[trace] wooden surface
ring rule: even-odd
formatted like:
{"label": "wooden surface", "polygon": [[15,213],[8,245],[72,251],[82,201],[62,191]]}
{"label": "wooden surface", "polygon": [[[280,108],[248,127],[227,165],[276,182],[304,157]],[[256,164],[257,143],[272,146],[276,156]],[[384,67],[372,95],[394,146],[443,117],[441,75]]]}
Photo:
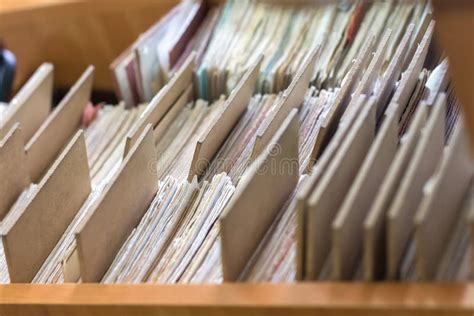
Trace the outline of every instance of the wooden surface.
{"label": "wooden surface", "polygon": [[474,311],[474,284],[442,284],[438,285],[418,284],[307,283],[290,285],[282,284],[274,285],[268,284],[182,285],[102,285],[80,284],[56,285],[0,285],[0,312],[1,316],[18,315],[86,315],[90,316],[101,315],[177,315],[209,316],[216,315],[312,315],[325,316],[340,315],[345,311],[354,316],[397,315],[472,315]]}
{"label": "wooden surface", "polygon": [[[399,315],[402,311],[407,315],[472,315],[474,311],[474,284],[454,285],[400,284],[354,284],[328,283],[308,284],[292,285],[250,285],[246,284],[214,286],[90,285],[10,285],[0,286],[0,315],[97,315],[112,314],[129,315],[133,313],[143,315],[189,315],[192,310],[193,315],[246,315],[258,312],[262,315],[314,315],[317,310],[319,315],[337,315],[344,311],[352,311],[351,315]],[[65,1],[39,0],[23,2],[12,0],[2,0],[0,4],[0,33],[9,48],[14,51],[19,61],[16,83],[17,89],[44,60],[55,63],[55,82],[57,86],[70,86],[88,63],[96,64],[95,88],[110,89],[112,84],[108,68],[109,62],[135,40],[137,36],[175,4],[178,0],[165,0],[115,1],[113,5],[105,0],[93,1]],[[439,39],[450,58],[457,92],[463,104],[472,135],[474,135],[474,105],[473,72],[474,40],[465,33],[473,28],[474,5],[469,1],[456,1],[434,0],[435,16],[438,24],[435,36]],[[65,28],[64,20],[69,22]]]}
{"label": "wooden surface", "polygon": [[41,63],[50,62],[54,64],[55,70],[54,78],[56,87],[70,87],[86,66],[90,64],[96,65],[96,70],[94,88],[112,90],[113,83],[108,66],[110,62],[131,44],[143,32],[174,6],[180,0],[137,0],[133,1],[121,0],[25,0],[0,0],[0,37],[5,43],[6,47],[12,51],[17,56],[18,66],[15,81],[15,91],[21,86]]}

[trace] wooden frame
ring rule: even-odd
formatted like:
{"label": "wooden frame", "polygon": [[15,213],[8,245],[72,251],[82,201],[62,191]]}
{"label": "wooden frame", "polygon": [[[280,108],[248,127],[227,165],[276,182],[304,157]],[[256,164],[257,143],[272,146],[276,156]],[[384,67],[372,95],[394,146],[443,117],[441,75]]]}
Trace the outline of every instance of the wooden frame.
{"label": "wooden frame", "polygon": [[230,316],[251,315],[309,315],[330,316],[345,313],[355,316],[420,315],[471,315],[474,311],[474,284],[368,284],[354,283],[350,284],[336,283],[302,283],[298,284],[234,284],[212,285],[169,285],[165,286],[147,285],[102,285],[80,284],[50,285],[7,285],[0,287],[0,315],[91,315],[141,315],[145,316],[158,315],[186,315],[205,316],[222,315]]}
{"label": "wooden frame", "polygon": [[[295,284],[234,284],[212,285],[117,285],[83,284],[45,285],[16,284],[0,286],[0,315],[132,315],[136,314],[145,315],[310,315],[338,315],[345,312],[351,315],[450,315],[472,315],[474,311],[474,283],[459,284],[387,283],[299,283]],[[20,66],[17,85],[26,78],[29,69],[35,68],[42,60],[51,59],[58,64],[60,70],[57,80],[61,86],[71,84],[84,65],[84,61],[99,64],[96,88],[110,88],[111,81],[108,74],[108,58],[114,57],[144,29],[172,6],[177,0],[160,1],[144,0],[131,2],[121,1],[113,7],[102,1],[83,1],[71,2],[31,1],[23,12],[16,2],[13,10],[4,9],[0,10],[0,32],[4,34],[13,30],[5,39],[12,47],[19,46],[22,52],[27,52],[30,56],[27,63]],[[474,68],[473,56],[474,45],[460,36],[452,36],[473,28],[474,5],[468,1],[450,1],[434,0],[435,18],[438,23],[435,37],[442,42],[450,57],[456,88],[464,108],[470,130],[471,142],[474,146],[474,92],[472,88]],[[67,52],[78,43],[88,42],[82,52],[84,56],[97,56],[66,67],[68,61],[56,49],[50,48],[41,52],[33,47],[42,40],[28,41],[23,38],[34,25],[55,16],[77,16],[90,14],[91,8],[100,13],[93,16],[84,30],[94,28],[93,19],[99,20],[102,13],[119,21],[122,13],[134,8],[132,15],[146,14],[142,22],[129,16],[127,20],[129,28],[125,33],[105,25],[97,36],[110,36],[118,42],[112,46],[98,48],[93,45],[98,38],[92,39],[82,36],[83,32],[77,26],[56,34],[50,28],[45,33],[49,40],[65,39],[65,34],[74,34],[72,42],[65,46]],[[159,3],[154,12],[150,8],[152,3]],[[50,41],[42,44],[43,48],[48,45]]]}

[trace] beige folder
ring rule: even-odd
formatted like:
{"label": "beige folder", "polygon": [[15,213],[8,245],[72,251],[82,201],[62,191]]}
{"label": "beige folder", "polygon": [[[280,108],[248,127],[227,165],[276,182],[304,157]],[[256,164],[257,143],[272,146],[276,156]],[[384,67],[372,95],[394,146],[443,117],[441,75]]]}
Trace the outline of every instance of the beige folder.
{"label": "beige folder", "polygon": [[6,135],[15,123],[20,123],[22,131],[24,144],[26,144],[47,118],[51,108],[53,92],[53,72],[54,68],[52,64],[47,63],[43,63],[35,72],[27,82],[22,87],[9,103],[6,117],[0,120],[0,140]]}
{"label": "beige folder", "polygon": [[94,67],[89,66],[69,91],[28,142],[25,147],[27,154],[27,160],[32,181],[36,183],[40,181],[42,176],[48,169],[58,154],[80,127],[84,110],[90,99],[93,81]]}
{"label": "beige folder", "polygon": [[462,120],[457,126],[448,145],[444,150],[441,163],[435,175],[424,185],[423,198],[415,217],[416,265],[417,279],[424,280],[430,280],[434,277],[445,247],[452,233],[459,216],[465,216],[459,212],[471,182],[473,173],[473,163],[469,151],[469,144]]}
{"label": "beige folder", "polygon": [[331,242],[331,224],[346,194],[349,189],[356,174],[372,142],[375,131],[375,115],[374,98],[368,99],[362,95],[359,99],[363,103],[367,102],[362,109],[361,113],[341,145],[340,149],[336,154],[310,197],[308,202],[307,223],[306,248],[306,273],[305,278],[310,279],[316,279],[321,272],[323,265],[329,254]]}
{"label": "beige folder", "polygon": [[158,124],[190,84],[192,84],[192,78],[196,65],[196,58],[195,53],[192,53],[186,60],[176,74],[171,79],[153,98],[149,103],[137,121],[127,134],[124,155],[124,159],[132,147],[138,139],[145,128],[148,124],[152,124],[153,129]]}
{"label": "beige folder", "polygon": [[25,206],[8,214],[3,223],[1,233],[11,282],[30,282],[34,277],[67,228],[69,224],[75,216],[91,191],[91,185],[84,138],[82,131],[78,131],[48,171],[38,186],[37,190],[28,201]]}
{"label": "beige folder", "polygon": [[[301,187],[297,194],[296,213],[297,211],[297,254],[296,258],[297,272],[297,279],[302,280],[306,270],[305,265],[306,240],[307,228],[307,201],[311,193],[319,182],[324,172],[338,150],[346,136],[349,132],[360,113],[361,109],[364,105],[359,102],[354,101],[353,108],[348,115],[347,115],[341,120],[335,133],[330,142],[315,165],[308,178]],[[314,158],[316,154],[314,151],[312,154]]]}
{"label": "beige folder", "polygon": [[26,158],[24,150],[24,145],[21,127],[19,123],[16,123],[6,135],[3,140],[0,138],[0,190],[1,194],[0,203],[0,222],[8,212],[20,195],[28,186],[31,183],[28,169],[26,163]]}
{"label": "beige folder", "polygon": [[402,77],[394,95],[391,100],[391,103],[396,103],[400,105],[398,109],[398,115],[401,115],[403,110],[408,102],[412,92],[417,82],[419,75],[421,71],[429,49],[434,29],[435,22],[433,20],[429,25],[415,53],[413,58],[410,63],[406,71],[402,73]]}
{"label": "beige folder", "polygon": [[377,113],[375,114],[378,122],[383,113],[384,114],[388,101],[402,70],[402,64],[404,60],[411,36],[414,28],[414,24],[410,24],[407,28],[405,33],[399,44],[397,49],[390,62],[382,78],[377,90],[375,92]]}
{"label": "beige folder", "polygon": [[260,56],[240,80],[238,85],[232,92],[222,107],[218,116],[212,125],[208,127],[204,135],[197,141],[196,146],[188,176],[188,181],[192,180],[194,176],[202,176],[207,169],[213,158],[239,119],[245,111],[250,100],[255,90],[260,72],[260,66],[264,56]]}
{"label": "beige folder", "polygon": [[77,245],[81,278],[83,282],[99,282],[123,243],[146,211],[158,187],[158,179],[155,170],[150,167],[152,163],[156,163],[156,157],[151,124],[149,124],[132,147],[108,186],[104,190],[93,205],[93,209],[78,226],[75,232]]}
{"label": "beige folder", "polygon": [[392,112],[386,116],[378,133],[343,203],[332,225],[333,234],[332,243],[332,278],[338,280],[342,279],[347,280],[351,279],[362,252],[363,230],[362,225],[366,215],[369,210],[378,189],[382,183],[385,176],[396,153],[398,142],[398,122],[396,113]]}
{"label": "beige folder", "polygon": [[363,223],[364,233],[363,258],[364,266],[364,279],[368,281],[380,278],[384,274],[385,250],[385,215],[395,194],[402,177],[415,149],[415,146],[420,134],[421,129],[425,122],[427,114],[427,106],[423,103],[418,106],[415,116],[406,134],[401,138],[399,148],[385,178],[375,196],[372,205]]}
{"label": "beige folder", "polygon": [[423,186],[427,179],[433,174],[438,163],[439,163],[444,144],[446,104],[446,95],[441,94],[438,98],[431,112],[426,125],[423,129],[412,158],[409,163],[396,194],[387,214],[387,277],[392,279],[397,277],[401,260],[414,229],[414,219],[415,213],[421,201]]}
{"label": "beige folder", "polygon": [[[188,103],[188,102],[192,101],[192,97],[193,85],[190,84],[172,106],[158,124],[153,131],[154,140],[156,146],[165,134],[168,129],[173,123],[176,118],[181,111]],[[158,157],[161,154],[157,152]]]}
{"label": "beige folder", "polygon": [[275,106],[275,110],[265,119],[262,125],[258,129],[254,145],[251,156],[252,161],[262,152],[281,125],[292,109],[296,108],[300,108],[303,102],[312,77],[315,65],[319,57],[320,51],[320,46],[318,45],[305,59],[291,83],[289,87],[284,91],[283,96]]}
{"label": "beige folder", "polygon": [[332,160],[338,149],[356,120],[363,105],[359,102],[355,102],[354,107],[350,114],[346,115],[342,121],[340,122],[337,130],[331,141],[318,160],[306,181],[302,184],[301,188],[297,193],[296,214],[297,212],[297,253],[296,257],[297,273],[297,279],[302,280],[305,273],[305,261],[307,221],[307,201],[311,193],[319,182],[328,165]]}
{"label": "beige folder", "polygon": [[240,181],[233,196],[221,215],[220,220],[222,271],[224,281],[234,281],[238,279],[262,239],[276,216],[298,183],[299,162],[298,157],[298,135],[299,125],[297,109],[292,109],[285,120],[264,151],[249,167]]}

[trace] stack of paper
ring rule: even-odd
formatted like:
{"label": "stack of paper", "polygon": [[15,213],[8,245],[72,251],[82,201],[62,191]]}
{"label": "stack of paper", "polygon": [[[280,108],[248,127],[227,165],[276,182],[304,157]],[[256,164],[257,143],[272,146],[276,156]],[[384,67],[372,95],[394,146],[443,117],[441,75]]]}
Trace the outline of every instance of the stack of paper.
{"label": "stack of paper", "polygon": [[248,166],[250,157],[252,152],[258,127],[269,114],[272,110],[279,97],[270,93],[269,95],[255,95],[250,101],[244,114],[237,123],[212,161],[204,178],[210,180],[215,175],[224,172],[226,172],[232,180],[236,184],[243,173]]}
{"label": "stack of paper", "polygon": [[[191,263],[196,264],[201,252],[206,253],[216,237],[214,233],[217,218],[235,189],[227,176],[222,174],[214,177],[211,183],[204,182],[197,191],[197,183],[179,182],[171,177],[167,177],[164,182],[160,184],[160,188],[153,202],[138,226],[129,237],[116,257],[104,278],[102,282],[111,283],[116,282],[135,283],[144,282],[177,283]],[[214,266],[213,272],[217,273],[209,281],[218,280],[220,276]]]}
{"label": "stack of paper", "polygon": [[[20,279],[38,283],[87,282],[122,283],[220,283],[226,281],[270,282],[293,282],[299,280],[440,280],[445,281],[466,280],[474,275],[472,260],[474,217],[472,177],[474,173],[464,122],[449,72],[449,62],[432,44],[434,27],[428,2],[368,2],[292,5],[284,6],[266,2],[230,1],[222,7],[208,8],[200,1],[184,1],[132,45],[112,66],[125,104],[102,106],[93,122],[75,135],[56,161],[75,161],[63,168],[62,180],[81,170],[66,193],[79,188],[73,210],[53,214],[51,222],[55,234],[37,261]],[[1,223],[3,242],[0,249],[0,282],[18,279],[21,272],[4,259],[12,245],[6,237],[38,192],[49,192],[54,205],[59,203],[59,183],[34,185],[28,177],[18,184],[18,198]],[[83,91],[77,107],[82,110],[86,99]],[[150,103],[131,108],[126,106],[150,99]],[[205,169],[195,168],[200,159],[205,159]],[[18,153],[25,154],[21,144]]]}
{"label": "stack of paper", "polygon": [[[17,214],[19,209],[21,210],[34,193],[37,191],[37,185],[31,184],[18,198],[14,205],[11,208],[10,212],[0,221],[0,225],[5,225],[14,218],[15,214]],[[8,271],[3,245],[3,243],[0,243],[0,284],[10,283],[10,279]]]}
{"label": "stack of paper", "polygon": [[125,109],[124,104],[115,106],[105,105],[99,112],[97,117],[89,127],[85,131],[85,135],[88,158],[93,186],[104,184],[107,180],[114,172],[123,157],[125,141],[124,140],[126,134],[133,125],[138,119],[145,106],[143,105],[130,109]]}
{"label": "stack of paper", "polygon": [[[377,99],[364,97],[366,105],[361,108],[346,133],[346,138],[339,141],[338,135],[342,135],[345,114],[333,138],[314,168],[306,188],[300,190],[300,198],[303,206],[300,210],[304,219],[299,228],[302,232],[299,242],[303,249],[298,264],[304,279],[335,279],[339,280],[364,279],[371,280],[380,278],[414,280],[440,278],[443,274],[444,280],[467,279],[469,272],[466,253],[466,241],[467,221],[465,215],[460,214],[473,173],[473,166],[469,156],[467,142],[461,142],[464,133],[454,97],[450,97],[449,111],[446,107],[447,99],[444,93],[448,89],[447,60],[443,61],[431,71],[421,69],[427,54],[433,28],[431,24],[427,29],[407,69],[396,86],[387,105],[379,103]],[[440,188],[454,180],[447,172],[464,171],[456,192]],[[440,199],[443,199],[443,225],[439,226],[441,219],[437,219]],[[446,247],[450,253],[450,257],[440,255]],[[384,113],[376,117],[373,112],[381,108]],[[374,90],[369,95],[378,96],[376,84]],[[439,243],[434,243],[432,238],[435,234]],[[390,63],[385,74],[391,70]],[[458,160],[456,169],[453,161]],[[330,151],[338,145],[337,151]]]}
{"label": "stack of paper", "polygon": [[183,1],[145,33],[140,36],[137,41],[112,62],[110,66],[116,85],[117,95],[129,106],[150,101],[153,97],[168,81],[191,52],[195,50],[201,55],[206,46],[215,23],[218,12],[217,8],[208,12],[203,1]]}
{"label": "stack of paper", "polygon": [[[245,113],[238,122],[231,132],[211,163],[204,177],[205,179],[209,179],[216,174],[226,172],[231,178],[233,183],[237,183],[243,173],[249,165],[251,161],[251,156],[258,130],[265,126],[272,113],[276,110],[276,106],[281,99],[281,95],[266,94],[264,95],[257,95],[252,98]],[[308,89],[305,95],[304,102],[301,106],[300,119],[300,144],[299,142],[300,173],[306,173],[314,163],[312,156],[313,152],[325,113],[330,109],[334,101],[335,93],[324,90],[318,91],[313,87]]]}
{"label": "stack of paper", "polygon": [[140,223],[127,240],[111,266],[108,273],[104,277],[104,282],[110,283],[113,282],[128,283],[141,282],[148,274],[149,270],[161,255],[168,244],[182,217],[188,208],[187,205],[192,200],[196,193],[197,187],[197,183],[190,184],[185,181],[178,182],[175,178],[167,176],[164,181],[159,183],[159,189],[155,198]]}
{"label": "stack of paper", "polygon": [[[99,111],[96,120],[84,131],[87,150],[88,159],[93,190],[89,197],[72,221],[52,252],[36,275],[32,282],[39,283],[61,283],[65,281],[64,271],[66,263],[73,255],[76,256],[76,245],[74,237],[74,231],[80,223],[90,212],[94,202],[108,183],[121,164],[123,155],[125,142],[124,137],[133,124],[138,118],[144,107],[140,106],[132,109],[125,109],[123,104],[115,106],[106,105]],[[73,277],[69,281],[78,281]]]}
{"label": "stack of paper", "polygon": [[222,106],[224,99],[220,99],[210,105],[201,99],[188,104],[179,112],[175,118],[163,133],[156,145],[157,154],[156,171],[160,179],[168,175],[172,175],[178,179],[186,179],[188,178],[192,157],[197,141],[214,121]]}
{"label": "stack of paper", "polygon": [[[377,43],[382,38],[383,30],[391,28],[397,31],[390,41],[385,60],[390,60],[406,28],[410,22],[418,23],[425,12],[427,2],[410,3],[376,2],[370,5],[364,2],[351,4],[347,3],[319,5],[305,5],[288,7],[265,3],[246,1],[230,1],[225,6],[201,65],[198,74],[200,96],[206,99],[215,99],[221,94],[231,90],[256,56],[262,52],[265,56],[258,90],[262,92],[277,92],[283,90],[289,83],[303,60],[304,56],[318,44],[322,44],[321,61],[316,68],[315,78],[319,85],[330,86],[339,85],[350,67],[352,61],[368,37],[374,35]],[[221,50],[222,46],[230,49]]]}

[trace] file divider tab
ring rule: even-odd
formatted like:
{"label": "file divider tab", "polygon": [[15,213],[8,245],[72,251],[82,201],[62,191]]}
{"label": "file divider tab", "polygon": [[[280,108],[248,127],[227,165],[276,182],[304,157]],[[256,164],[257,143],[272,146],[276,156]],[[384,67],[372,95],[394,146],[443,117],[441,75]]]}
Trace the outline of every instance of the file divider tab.
{"label": "file divider tab", "polygon": [[358,83],[355,91],[353,96],[358,96],[362,94],[370,95],[376,84],[378,74],[379,75],[380,71],[383,66],[384,58],[385,57],[389,41],[392,34],[392,30],[388,29],[384,34],[380,42],[368,67],[365,71],[360,82]]}
{"label": "file divider tab", "polygon": [[[426,104],[421,103],[418,107],[406,134],[402,136],[398,149],[386,175],[380,187],[369,211],[364,221],[363,265],[364,269],[363,276],[364,280],[369,281],[379,279],[385,276],[384,265],[379,262],[384,262],[385,254],[385,217],[398,187],[415,149],[415,146],[426,120],[428,110]],[[390,105],[388,111],[392,108],[396,108],[396,103],[394,106]],[[393,111],[393,114],[398,115],[397,111]]]}
{"label": "file divider tab", "polygon": [[16,209],[5,217],[1,233],[10,277],[12,283],[24,283],[32,280],[56,244],[91,192],[91,185],[83,130],[79,130],[48,171],[39,184],[36,190],[23,207]]}
{"label": "file divider tab", "polygon": [[[453,228],[459,216],[464,216],[461,211],[472,181],[473,171],[472,161],[469,150],[469,143],[461,120],[456,127],[449,144],[444,149],[442,160],[435,175],[425,184],[422,201],[415,216],[416,267],[418,280],[433,280],[442,257],[445,246],[453,232]],[[433,239],[436,235],[437,246],[433,247]]]}
{"label": "file divider tab", "polygon": [[376,116],[378,126],[382,116],[385,112],[387,104],[398,79],[402,70],[402,64],[405,59],[406,53],[409,47],[409,45],[415,25],[412,22],[407,28],[403,37],[400,42],[396,51],[385,72],[378,89],[375,93],[376,99],[376,107],[377,111]]}
{"label": "file divider tab", "polygon": [[[403,69],[407,69],[417,49],[419,44],[422,40],[425,33],[432,20],[433,16],[431,12],[428,11],[424,13],[424,15],[422,21],[418,26],[411,41],[410,45],[407,49],[405,56],[403,67]],[[413,27],[414,29],[414,25],[413,23]]]}
{"label": "file divider tab", "polygon": [[191,181],[194,176],[201,176],[206,170],[214,156],[239,119],[245,111],[254,92],[257,84],[260,73],[260,66],[263,59],[263,55],[261,55],[243,76],[236,88],[233,89],[230,95],[225,102],[221,111],[213,124],[209,127],[204,135],[198,140],[192,160],[188,181]]}
{"label": "file divider tab", "polygon": [[0,118],[0,139],[2,139],[9,131],[15,123],[21,123],[22,134],[24,138],[23,142],[25,145],[47,118],[51,108],[53,92],[53,65],[48,63],[43,63],[35,72],[9,103],[9,109],[6,117],[2,121]]}
{"label": "file divider tab", "polygon": [[418,79],[418,77],[423,67],[430,46],[431,40],[432,34],[433,36],[435,22],[433,20],[429,25],[423,37],[423,38],[416,51],[413,58],[406,71],[402,73],[399,85],[396,91],[391,100],[391,103],[395,103],[399,105],[397,112],[399,116],[402,114],[402,109],[404,109],[409,100],[409,99]]}
{"label": "file divider tab", "polygon": [[[297,280],[304,280],[305,270],[306,234],[307,229],[306,225],[307,221],[307,201],[311,193],[319,182],[322,176],[347,134],[359,114],[360,110],[363,105],[358,102],[356,102],[352,111],[341,121],[335,134],[312,169],[307,171],[310,173],[307,179],[297,194],[296,210],[297,216],[297,257],[296,261],[297,271]],[[313,150],[312,156],[315,160],[315,153]]]}
{"label": "file divider tab", "polygon": [[443,151],[445,140],[446,95],[440,94],[431,112],[426,125],[423,129],[418,143],[411,160],[407,167],[406,172],[402,179],[396,194],[387,214],[387,247],[388,263],[387,278],[393,279],[397,277],[403,253],[414,230],[414,219],[416,211],[422,198],[422,188],[424,184],[433,174],[435,170]]}
{"label": "file divider tab", "polygon": [[[360,104],[359,99],[361,95],[371,95],[376,79],[376,77],[380,70],[391,33],[389,30],[384,36],[376,52],[362,78],[357,84],[347,106],[344,111],[344,106],[341,98],[336,99],[332,108],[339,108],[342,113],[340,119],[333,123],[333,124],[338,126],[337,130],[332,132],[335,135],[332,137],[342,137],[352,125],[356,119],[364,105]],[[320,129],[319,137],[311,153],[311,164],[316,162],[317,158],[321,155],[321,146],[323,138],[327,135],[327,128],[323,125]],[[361,54],[359,57],[361,61],[360,65],[354,64],[352,69],[362,72],[364,64],[368,62],[369,49],[374,45],[367,45],[365,53]],[[341,90],[349,88],[349,85],[356,84],[356,80],[352,84],[349,76],[348,75],[347,85],[341,87]],[[355,80],[359,75],[354,72],[353,80]],[[341,139],[336,141],[340,144]],[[342,132],[338,131],[342,128]],[[335,146],[332,150],[336,150]]]}
{"label": "file divider tab", "polygon": [[99,282],[107,270],[112,261],[129,234],[138,223],[147,209],[158,189],[158,179],[155,168],[156,158],[153,135],[152,125],[148,124],[136,142],[132,147],[119,169],[92,207],[90,214],[82,221],[75,232],[80,269],[81,278],[83,282]]}
{"label": "file divider tab", "polygon": [[357,58],[353,63],[349,71],[343,81],[332,106],[326,115],[316,139],[313,151],[311,155],[313,161],[316,161],[327,146],[334,133],[345,110],[348,104],[355,86],[359,79],[363,69],[369,63],[375,40],[374,36],[371,36],[363,46],[360,53]]}
{"label": "file divider tab", "polygon": [[341,145],[339,151],[335,154],[334,158],[327,167],[325,173],[312,193],[308,201],[306,253],[306,279],[317,279],[330,252],[331,224],[341,203],[348,191],[355,175],[367,153],[374,137],[375,131],[375,113],[374,100],[372,97],[367,101],[365,94],[359,97],[359,103],[369,102],[362,109],[361,113]]}
{"label": "file divider tab", "polygon": [[192,99],[193,90],[193,86],[194,85],[190,84],[181,95],[164,116],[162,120],[158,124],[153,131],[153,133],[155,144],[157,144],[163,136],[174,120],[180,112]]}
{"label": "file divider tab", "polygon": [[293,79],[289,86],[284,92],[282,98],[274,111],[270,120],[267,125],[262,125],[259,129],[257,133],[253,150],[251,156],[252,162],[260,154],[269,142],[287,116],[290,111],[295,108],[300,108],[304,101],[304,97],[312,78],[317,60],[320,54],[320,46],[318,45],[306,58]]}
{"label": "file divider tab", "polygon": [[298,127],[299,123],[297,110],[293,109],[262,154],[252,164],[242,177],[231,200],[224,210],[220,218],[222,268],[224,281],[233,281],[237,280],[277,214],[288,198],[298,182]]}
{"label": "file divider tab", "polygon": [[157,93],[146,107],[139,119],[127,135],[125,145],[124,158],[125,158],[142,133],[146,126],[149,124],[154,128],[166,114],[187,87],[192,84],[193,74],[196,64],[196,55],[193,51],[189,56],[178,71],[164,87]]}
{"label": "file divider tab", "polygon": [[27,188],[30,183],[29,171],[27,167],[22,131],[19,123],[15,123],[3,140],[0,140],[0,191],[2,195],[0,199],[0,223],[23,191]]}
{"label": "file divider tab", "polygon": [[30,174],[31,178],[34,183],[38,183],[41,179],[41,177],[48,169],[60,152],[80,127],[84,109],[89,101],[91,93],[93,80],[94,66],[89,66],[49,116],[28,142],[25,147]]}
{"label": "file divider tab", "polygon": [[398,141],[398,119],[393,113],[385,118],[379,131],[344,201],[333,223],[332,254],[332,278],[336,280],[351,280],[362,251],[363,232],[362,225],[374,197],[396,153]]}

